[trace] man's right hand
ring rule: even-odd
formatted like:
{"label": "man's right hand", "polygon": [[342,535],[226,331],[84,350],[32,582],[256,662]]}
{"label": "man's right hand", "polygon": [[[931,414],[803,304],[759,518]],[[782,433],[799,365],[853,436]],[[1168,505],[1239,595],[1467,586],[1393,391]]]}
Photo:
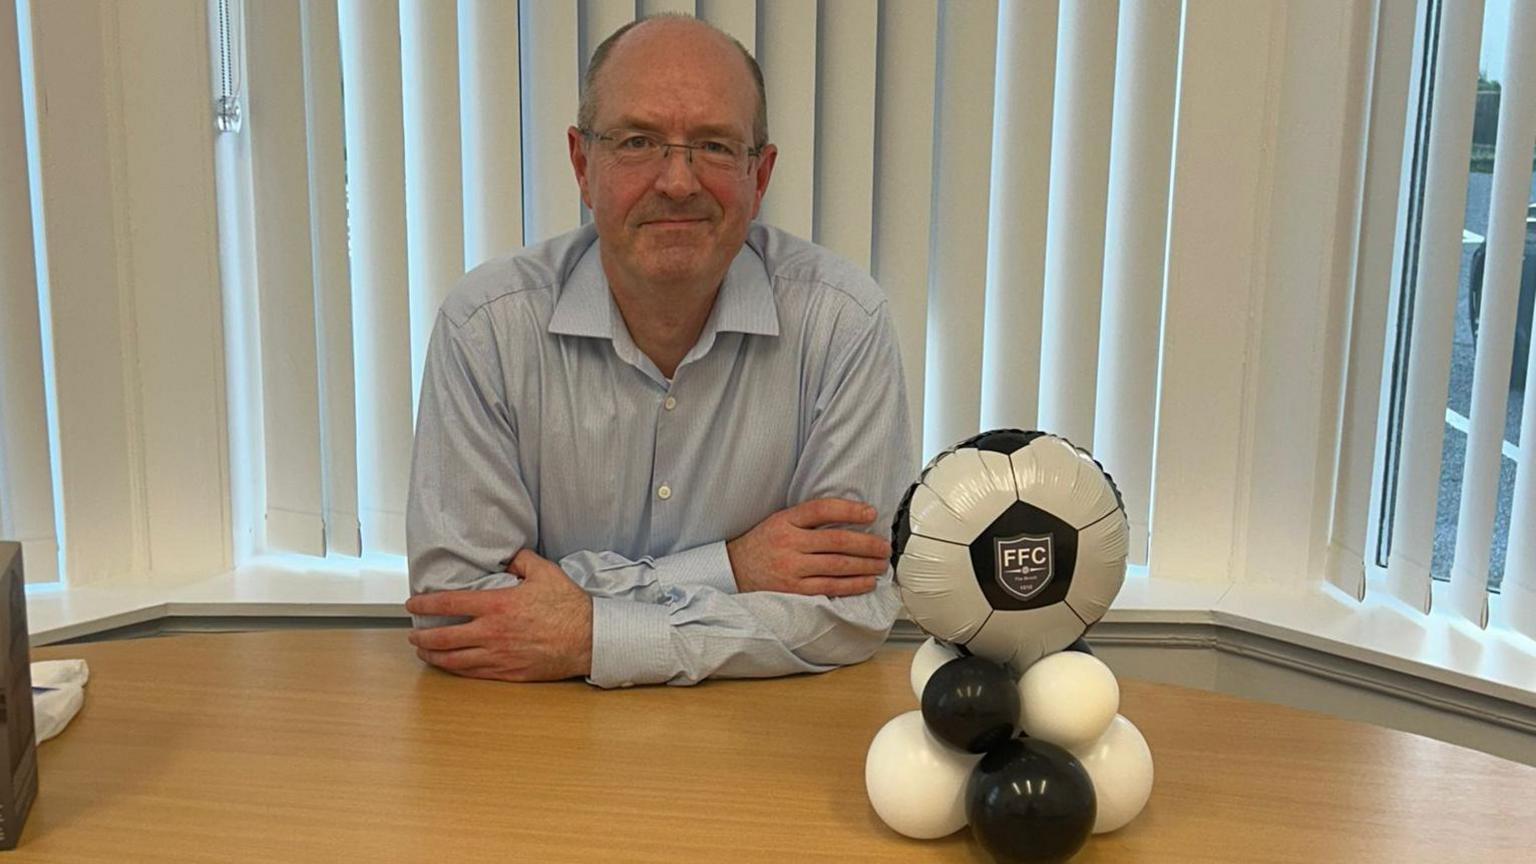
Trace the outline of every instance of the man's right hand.
{"label": "man's right hand", "polygon": [[889,566],[891,547],[887,540],[864,532],[820,527],[835,524],[870,525],[878,514],[874,507],[857,501],[827,498],[808,501],[772,514],[742,536],[728,542],[726,547],[739,592],[768,591],[837,597],[869,592]]}

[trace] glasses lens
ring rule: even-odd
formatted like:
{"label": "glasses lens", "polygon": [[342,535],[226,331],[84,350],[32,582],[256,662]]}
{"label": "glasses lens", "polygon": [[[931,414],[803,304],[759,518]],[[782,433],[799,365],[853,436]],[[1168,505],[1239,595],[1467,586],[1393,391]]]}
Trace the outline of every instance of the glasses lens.
{"label": "glasses lens", "polygon": [[750,156],[745,144],[729,139],[709,139],[683,144],[670,144],[661,138],[645,133],[620,130],[597,137],[616,164],[626,168],[645,168],[659,165],[664,155],[670,155],[671,150],[687,150],[680,155],[690,162],[696,172],[718,175],[744,176]]}
{"label": "glasses lens", "polygon": [[661,142],[648,135],[619,132],[603,138],[603,142],[616,160],[625,165],[642,165],[660,157],[662,149]]}
{"label": "glasses lens", "polygon": [[736,142],[717,140],[707,140],[696,143],[695,157],[712,168],[724,170],[735,170],[740,168],[743,163],[744,148]]}

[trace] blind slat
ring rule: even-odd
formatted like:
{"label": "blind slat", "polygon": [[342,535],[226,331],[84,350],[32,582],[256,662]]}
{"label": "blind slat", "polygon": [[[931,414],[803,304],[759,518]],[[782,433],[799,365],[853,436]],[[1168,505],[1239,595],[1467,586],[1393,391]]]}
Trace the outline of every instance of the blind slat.
{"label": "blind slat", "polygon": [[759,219],[802,237],[811,238],[813,230],[816,123],[815,111],[807,108],[816,104],[816,68],[805,58],[816,56],[816,0],[781,0],[762,4],[759,31],[762,37],[758,58],[764,74],[767,93],[770,138],[781,151],[771,183],[762,203]]}
{"label": "blind slat", "polygon": [[756,55],[756,35],[757,17],[755,0],[698,0],[698,13],[699,17],[732,36],[750,52]]}
{"label": "blind slat", "polygon": [[[1536,43],[1536,2],[1513,5],[1508,24],[1500,124],[1497,135],[1494,186],[1485,276],[1477,374],[1479,396],[1485,384],[1497,387],[1500,393],[1489,401],[1487,420],[1498,410],[1491,458],[1496,459],[1503,425],[1505,372],[1510,365],[1508,332],[1515,319],[1513,304],[1520,282],[1525,193],[1531,187],[1531,154],[1536,147],[1536,53],[1528,47]],[[1528,352],[1520,432],[1520,444],[1503,581],[1503,624],[1536,640],[1536,349]],[[1490,367],[1484,376],[1482,353],[1492,345],[1500,346],[1491,350]],[[1478,436],[1477,405],[1474,401],[1473,436]],[[1492,330],[1502,311],[1505,315],[1497,337]]]}
{"label": "blind slat", "polygon": [[879,9],[877,0],[842,0],[821,6],[817,51],[817,114],[823,121],[817,125],[814,223],[815,240],[864,268],[869,268],[872,239],[874,126],[876,74],[876,41]]}
{"label": "blind slat", "polygon": [[521,84],[517,6],[497,0],[461,0],[459,11],[460,71],[462,88],[461,115],[463,138],[465,269],[472,269],[489,258],[513,253],[522,247],[523,229],[522,196]]}
{"label": "blind slat", "polygon": [[[71,584],[102,580],[114,573],[146,571],[149,558],[143,523],[142,468],[128,441],[130,410],[124,389],[124,354],[130,350],[121,337],[126,288],[120,284],[116,201],[104,191],[113,188],[110,161],[114,144],[108,123],[102,83],[121,74],[100,51],[80,51],[79,40],[109,45],[98,8],[84,4],[39,4],[31,6],[38,105],[32,117],[37,126],[46,258],[44,265],[52,320],[52,346],[59,485],[66,576]],[[67,101],[72,111],[41,111],[43,104]]]}
{"label": "blind slat", "polygon": [[980,420],[980,390],[985,297],[995,66],[998,25],[997,2],[947,4],[941,8],[935,161],[935,186],[926,359],[924,459],[976,431]]}
{"label": "blind slat", "polygon": [[874,200],[875,214],[871,271],[888,296],[900,347],[911,416],[912,440],[921,440],[922,428],[931,223],[935,85],[937,64],[938,0],[912,0],[895,12],[887,5],[879,18]]}
{"label": "blind slat", "polygon": [[28,582],[57,581],[58,554],[48,433],[41,325],[24,113],[17,20],[15,14],[0,14],[0,407],[0,537],[23,543]]}
{"label": "blind slat", "polygon": [[316,313],[320,330],[319,381],[326,550],[333,553],[355,557],[362,552],[358,513],[355,393],[353,370],[351,275],[348,253],[345,146],[338,10],[334,3],[306,2],[304,39],[309,161],[309,182]]}
{"label": "blind slat", "polygon": [[1124,0],[1119,28],[1118,71],[1115,84],[1105,245],[1104,294],[1099,350],[1099,377],[1095,410],[1094,452],[1102,462],[1111,467],[1125,504],[1131,530],[1130,559],[1135,564],[1145,563],[1148,548],[1156,390],[1170,181],[1180,6],[1178,0]]}
{"label": "blind slat", "polygon": [[635,19],[636,5],[634,0],[584,0],[581,6],[581,55],[583,72],[597,46],[620,27]]}
{"label": "blind slat", "polygon": [[1032,429],[1038,426],[1040,336],[1051,156],[1052,112],[1060,4],[1052,0],[1040,3],[1006,3],[1000,9],[993,151],[997,156],[992,167],[988,249],[987,288],[982,385],[982,427],[987,428],[1012,427]]}
{"label": "blind slat", "polygon": [[1484,6],[1482,0],[1469,0],[1464,4],[1448,5],[1442,10],[1436,59],[1420,247],[1412,313],[1411,348],[1406,358],[1407,384],[1402,429],[1402,453],[1393,518],[1393,540],[1388,562],[1387,588],[1401,600],[1427,613],[1431,603],[1431,564],[1445,427],[1445,401],[1449,386],[1451,352],[1466,193],[1467,155],[1470,151],[1478,53]]}
{"label": "blind slat", "polygon": [[[115,67],[104,80],[114,82],[106,113],[115,129],[113,163],[126,170],[116,174],[117,230],[124,241],[116,261],[125,299],[122,338],[125,371],[122,388],[131,410],[127,434],[132,461],[131,482],[141,512],[145,570],[170,576],[224,571],[229,561],[227,427],[223,421],[223,335],[218,291],[219,267],[212,163],[213,127],[207,115],[214,98],[206,66],[208,33],[201,6],[151,3],[103,6],[109,36],[101,45]],[[100,549],[110,573],[121,572],[121,550]],[[110,433],[92,417],[81,432],[99,437]],[[101,285],[80,285],[90,303],[99,300]],[[95,362],[106,352],[97,344],[87,354]],[[97,383],[105,377],[99,366],[88,371]],[[185,51],[160,50],[165,44],[187,46]]]}
{"label": "blind slat", "polygon": [[1247,348],[1258,212],[1264,206],[1261,189],[1267,126],[1263,94],[1269,86],[1268,69],[1250,59],[1265,56],[1278,29],[1271,14],[1255,15],[1250,7],[1221,0],[1185,0],[1184,31],[1181,41],[1175,161],[1172,183],[1152,509],[1153,522],[1148,559],[1150,577],[1210,582],[1230,579],[1238,508],[1245,385],[1243,369]]}
{"label": "blind slat", "polygon": [[[1497,130],[1482,295],[1470,417],[1451,584],[1451,606],[1464,617],[1481,626],[1487,623],[1487,592],[1508,394],[1526,230],[1526,214],[1532,175],[1531,155],[1536,149],[1536,85],[1536,64],[1528,47],[1536,44],[1536,14],[1527,3],[1512,10],[1507,30],[1507,58]],[[1511,524],[1511,532],[1523,530],[1518,522]]]}
{"label": "blind slat", "polygon": [[668,13],[677,13],[689,15],[694,15],[696,11],[695,0],[640,0],[640,8],[642,16],[649,16]]}
{"label": "blind slat", "polygon": [[464,271],[464,218],[458,70],[459,58],[457,6],[437,0],[406,0],[401,4],[404,137],[411,342],[411,375],[414,417],[427,349],[438,308]]}
{"label": "blind slat", "polygon": [[364,552],[404,554],[404,513],[409,475],[412,427],[412,400],[401,73],[398,7],[369,0],[342,0],[340,17],[352,264],[353,340],[356,363],[358,494]]}
{"label": "blind slat", "polygon": [[266,496],[266,547],[272,550],[323,556],[325,550],[316,339],[305,92],[303,79],[290,71],[303,66],[301,4],[296,0],[253,3],[247,14],[248,90],[253,113],[250,134],[257,297],[259,305]]}
{"label": "blind slat", "polygon": [[522,106],[524,242],[530,245],[578,227],[581,219],[580,196],[572,177],[564,130],[575,123],[579,96],[579,43],[577,6],[568,4],[523,0],[519,28],[522,68],[520,77],[531,85],[521,89]]}
{"label": "blind slat", "polygon": [[1052,136],[1049,210],[1040,349],[1040,427],[1092,449],[1104,254],[1104,240],[1113,102],[1117,8],[1113,3],[1066,3],[1062,10],[1057,48],[1058,62]]}

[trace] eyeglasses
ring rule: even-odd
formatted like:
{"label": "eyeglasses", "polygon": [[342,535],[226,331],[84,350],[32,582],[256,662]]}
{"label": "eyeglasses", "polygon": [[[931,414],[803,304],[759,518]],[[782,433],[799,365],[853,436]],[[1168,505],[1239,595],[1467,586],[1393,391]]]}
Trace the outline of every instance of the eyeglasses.
{"label": "eyeglasses", "polygon": [[628,170],[658,169],[676,148],[685,151],[687,160],[696,173],[706,173],[725,178],[740,179],[746,176],[752,161],[762,152],[735,139],[717,138],[686,142],[670,142],[659,136],[638,130],[618,129],[601,134],[589,129],[579,129],[580,134],[596,143],[608,160],[618,167]]}

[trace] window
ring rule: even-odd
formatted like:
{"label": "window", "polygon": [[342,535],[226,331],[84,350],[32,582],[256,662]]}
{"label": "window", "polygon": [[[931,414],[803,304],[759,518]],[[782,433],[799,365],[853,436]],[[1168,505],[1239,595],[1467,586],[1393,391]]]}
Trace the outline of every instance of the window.
{"label": "window", "polygon": [[[1510,0],[1489,0],[1481,23],[1466,21],[1467,9],[1433,0],[1422,4],[1419,46],[1414,55],[1419,85],[1411,100],[1412,128],[1404,159],[1410,177],[1403,206],[1398,312],[1391,334],[1390,372],[1385,409],[1386,434],[1374,560],[1378,567],[1409,569],[1426,557],[1433,580],[1482,585],[1495,594],[1503,587],[1512,530],[1531,530],[1513,524],[1517,468],[1521,466],[1520,429],[1528,392],[1527,371],[1536,281],[1536,184],[1531,175],[1530,110],[1502,98],[1507,84],[1529,88],[1530,82],[1507,80],[1521,73],[1512,48],[1520,42],[1512,27],[1530,26],[1524,19],[1512,19]],[[1425,476],[1425,445],[1412,446],[1433,433],[1439,457],[1432,498],[1413,475]],[[1501,134],[1521,151],[1495,176]],[[1446,380],[1443,422],[1415,409],[1441,401],[1434,391]],[[1489,329],[1481,320],[1493,290],[1502,292]],[[1461,158],[1430,165],[1440,145],[1460,150]],[[1411,368],[1447,363],[1443,379]],[[1490,237],[1491,213],[1501,207],[1499,236]],[[1433,508],[1433,531],[1421,531],[1426,508]],[[1490,250],[1491,239],[1505,243],[1503,250]],[[1483,382],[1477,376],[1479,361],[1485,366]],[[1489,267],[1500,255],[1506,267]],[[1445,97],[1459,104],[1435,105]]]}

